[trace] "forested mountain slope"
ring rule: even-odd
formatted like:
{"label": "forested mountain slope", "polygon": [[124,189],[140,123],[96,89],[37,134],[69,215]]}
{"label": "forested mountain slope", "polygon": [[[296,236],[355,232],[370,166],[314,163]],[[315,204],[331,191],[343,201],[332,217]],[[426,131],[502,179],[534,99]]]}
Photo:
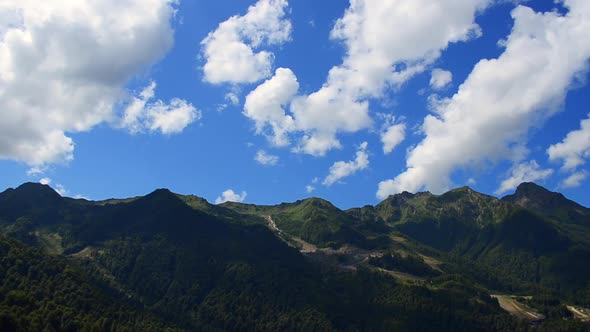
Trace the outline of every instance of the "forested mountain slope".
{"label": "forested mountain slope", "polygon": [[[0,300],[0,321],[4,330],[89,330],[106,331],[139,330],[313,330],[511,331],[528,329],[529,323],[510,317],[489,294],[498,290],[534,292],[559,299],[551,307],[556,313],[563,308],[560,299],[576,305],[587,305],[587,246],[558,225],[558,221],[522,206],[462,188],[437,196],[426,193],[393,195],[378,205],[343,211],[318,197],[269,207],[234,203],[212,205],[197,196],[182,196],[161,188],[143,197],[98,202],[63,198],[48,186],[30,183],[0,193],[0,248],[2,252]],[[540,327],[586,328],[582,324],[560,314]],[[300,243],[306,243],[315,249],[302,255]]]}

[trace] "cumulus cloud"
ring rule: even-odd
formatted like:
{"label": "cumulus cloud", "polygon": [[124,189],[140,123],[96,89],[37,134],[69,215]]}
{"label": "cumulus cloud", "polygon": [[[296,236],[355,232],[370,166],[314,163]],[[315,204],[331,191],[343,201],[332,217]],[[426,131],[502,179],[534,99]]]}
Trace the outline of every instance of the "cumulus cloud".
{"label": "cumulus cloud", "polygon": [[504,45],[505,49],[498,59],[484,59],[478,63],[454,96],[438,103],[435,114],[426,116],[422,128],[425,138],[409,153],[406,163],[407,169],[395,178],[380,182],[377,197],[384,198],[388,195],[406,190],[416,192],[423,188],[438,193],[447,190],[451,183],[450,174],[459,167],[473,167],[483,162],[522,157],[525,146],[526,135],[530,127],[538,124],[558,110],[576,77],[586,71],[590,50],[590,42],[585,33],[590,27],[590,2],[582,0],[565,0],[564,5],[570,9],[564,17],[556,12],[537,13],[525,6],[519,6],[512,11],[514,26]]}
{"label": "cumulus cloud", "polygon": [[589,118],[585,119],[580,122],[580,129],[569,132],[563,140],[559,143],[552,145],[547,149],[547,153],[551,161],[562,161],[563,163],[561,170],[565,172],[573,172],[561,182],[560,186],[564,188],[571,188],[580,186],[582,181],[586,179],[589,174],[585,171],[575,171],[582,165],[586,163],[586,159],[590,157],[590,113]]}
{"label": "cumulus cloud", "polygon": [[309,95],[296,98],[293,103],[292,110],[300,126],[307,134],[301,142],[300,151],[314,155],[322,155],[331,149],[340,147],[340,143],[336,137],[338,132],[355,132],[370,127],[372,123],[369,113],[368,99],[382,97],[384,90],[390,87],[400,86],[412,77],[426,69],[450,43],[467,40],[478,35],[480,30],[474,22],[475,13],[487,6],[488,0],[465,0],[433,2],[428,0],[410,0],[394,1],[372,0],[352,1],[344,16],[337,21],[331,33],[331,39],[343,42],[347,50],[342,64],[334,67],[330,70],[326,81],[319,90]]}
{"label": "cumulus cloud", "polygon": [[[468,40],[480,35],[480,29],[474,22],[475,14],[486,7],[490,0],[464,0],[433,2],[429,0],[404,0],[394,1],[372,0],[356,0],[351,2],[343,17],[337,20],[331,34],[331,40],[342,42],[347,50],[341,64],[333,67],[329,72],[326,81],[320,89],[308,95],[295,96],[290,104],[287,127],[274,126],[274,131],[280,133],[297,131],[303,132],[294,151],[317,156],[322,156],[332,149],[341,148],[341,143],[337,137],[338,133],[351,133],[372,127],[373,122],[369,114],[369,99],[382,97],[385,90],[394,87],[398,87],[415,75],[425,70],[450,43]],[[287,145],[289,141],[279,140],[280,144]],[[277,105],[274,100],[270,104]]]}
{"label": "cumulus cloud", "polygon": [[256,133],[266,135],[270,142],[276,146],[285,146],[289,144],[288,133],[296,129],[295,122],[291,115],[287,115],[284,108],[288,105],[299,89],[299,84],[296,77],[290,69],[284,68],[278,68],[272,78],[268,79],[247,95],[244,107],[244,115],[255,122],[256,129]]}
{"label": "cumulus cloud", "polygon": [[383,150],[384,154],[388,154],[392,152],[398,144],[400,144],[405,138],[405,133],[406,127],[405,123],[396,123],[396,118],[392,115],[386,114],[388,115],[381,115],[384,119],[384,123],[380,135],[381,141],[383,144]]}
{"label": "cumulus cloud", "polygon": [[387,154],[391,153],[399,143],[403,141],[405,137],[405,133],[406,125],[402,123],[403,124],[395,124],[388,127],[381,135],[381,140],[383,144],[383,153]]}
{"label": "cumulus cloud", "polygon": [[547,150],[547,152],[551,161],[563,161],[562,171],[572,171],[585,163],[585,159],[590,157],[590,114],[588,119],[585,119],[580,122],[580,129],[569,132],[563,140],[562,142],[550,146]]}
{"label": "cumulus cloud", "polygon": [[103,121],[113,121],[114,116],[113,105],[126,98],[125,86],[129,80],[137,74],[143,72],[164,56],[173,44],[173,33],[170,22],[175,12],[172,0],[88,1],[63,1],[5,0],[0,3],[0,12],[4,15],[10,15],[10,19],[0,21],[0,119],[0,158],[17,160],[39,168],[43,164],[67,161],[73,159],[74,143],[67,133],[86,131]]}
{"label": "cumulus cloud", "polygon": [[262,165],[275,165],[279,162],[279,157],[275,155],[270,154],[263,150],[259,150],[256,154],[254,160],[255,158],[255,161]]}
{"label": "cumulus cloud", "polygon": [[369,164],[367,149],[368,143],[364,141],[358,148],[355,159],[351,161],[346,162],[342,161],[337,161],[330,167],[328,176],[323,180],[322,184],[326,186],[330,186],[341,179],[352,175],[359,171],[367,168]]}
{"label": "cumulus cloud", "polygon": [[247,194],[248,193],[244,191],[240,194],[236,193],[231,189],[229,189],[225,191],[217,198],[216,197],[215,204],[220,204],[226,202],[243,202],[246,198]]}
{"label": "cumulus cloud", "polygon": [[444,88],[448,86],[452,81],[452,74],[450,71],[439,69],[441,68],[436,68],[432,70],[431,74],[431,78],[429,83],[432,88],[436,90],[439,90]]}
{"label": "cumulus cloud", "polygon": [[163,134],[170,134],[179,133],[191,123],[201,118],[201,112],[189,103],[184,100],[173,98],[170,103],[166,103],[161,100],[150,101],[154,98],[154,92],[156,85],[154,81],[137,96],[132,98],[132,100],[125,109],[121,125],[126,128],[132,133],[138,133],[146,131],[159,131]]}
{"label": "cumulus cloud", "polygon": [[151,131],[159,131],[163,134],[174,134],[182,132],[184,128],[194,121],[200,118],[201,113],[195,109],[192,105],[183,100],[174,97],[168,105],[160,100],[159,100],[152,104],[149,104],[146,110],[147,122],[147,128]]}
{"label": "cumulus cloud", "polygon": [[500,187],[496,190],[495,194],[502,194],[510,190],[514,189],[520,184],[524,182],[532,182],[545,179],[553,173],[553,169],[541,169],[537,162],[533,160],[534,161],[520,163],[513,166],[509,177],[501,182]]}
{"label": "cumulus cloud", "polygon": [[223,22],[201,42],[203,55],[206,61],[204,68],[204,80],[210,83],[254,83],[270,75],[274,57],[273,53],[266,50],[256,51],[261,47],[282,44],[290,39],[291,30],[291,23],[285,16],[288,5],[287,0],[259,0],[256,4],[249,7],[247,13],[242,16],[236,15]]}
{"label": "cumulus cloud", "polygon": [[315,187],[311,185],[307,185],[306,187],[306,191],[307,193],[311,193],[311,192],[315,191],[316,188]]}
{"label": "cumulus cloud", "polygon": [[588,177],[588,172],[586,171],[579,171],[573,173],[565,179],[562,182],[560,186],[563,188],[570,188],[579,187],[584,180]]}
{"label": "cumulus cloud", "polygon": [[41,179],[40,178],[39,183],[44,185],[48,185],[53,181],[51,180],[53,179],[49,178],[46,177]]}

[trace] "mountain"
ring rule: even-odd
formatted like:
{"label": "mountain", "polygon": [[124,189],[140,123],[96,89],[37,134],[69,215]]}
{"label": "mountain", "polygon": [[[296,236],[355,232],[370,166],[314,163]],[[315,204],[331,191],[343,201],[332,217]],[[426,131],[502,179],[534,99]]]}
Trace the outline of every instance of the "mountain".
{"label": "mountain", "polygon": [[[399,232],[423,245],[439,250],[453,258],[446,261],[447,269],[462,272],[469,266],[471,276],[476,277],[488,287],[505,290],[544,287],[570,293],[585,287],[590,277],[590,270],[582,262],[590,259],[590,246],[587,241],[590,229],[569,226],[570,222],[579,224],[586,209],[557,193],[552,193],[537,185],[528,183],[520,185],[515,194],[501,199],[479,193],[467,187],[457,188],[441,195],[434,195],[427,192],[415,194],[405,192],[390,196],[375,207],[365,207],[366,215],[382,220]],[[461,262],[462,267],[450,266],[448,261]]]}
{"label": "mountain", "polygon": [[29,247],[0,234],[0,254],[3,258],[0,262],[0,327],[0,331],[36,331],[47,330],[74,331],[83,330],[110,331],[155,330],[179,331],[180,329],[172,323],[166,323],[152,313],[145,311],[134,301],[130,300],[119,292],[106,286],[100,279],[73,265],[66,258],[46,255],[34,248]]}
{"label": "mountain", "polygon": [[[590,234],[579,222],[552,218],[546,211],[481,194],[465,186],[441,195],[404,193],[391,196],[377,205],[342,211],[326,200],[313,198],[270,206],[235,203],[213,205],[198,196],[176,194],[162,188],[142,197],[93,201],[64,198],[47,186],[29,183],[0,193],[0,279],[0,330],[36,331],[49,330],[89,330],[112,331],[137,330],[327,330],[511,331],[528,329],[528,323],[511,317],[490,294],[500,291],[533,296],[529,304],[548,318],[542,326],[584,329],[588,326],[571,319],[566,305],[590,305],[590,272],[586,266],[590,246],[583,240]],[[555,212],[581,209],[565,200],[554,205]],[[539,201],[544,197],[529,194],[527,204],[545,205]],[[580,228],[579,234],[572,236],[573,229]]]}
{"label": "mountain", "polygon": [[509,195],[501,199],[504,201],[509,202],[537,212],[548,218],[564,222],[574,223],[587,226],[590,226],[590,209],[582,206],[568,199],[560,193],[550,191],[534,183],[521,183],[517,188],[515,194]]}
{"label": "mountain", "polygon": [[[247,215],[271,216],[277,227],[282,231],[288,234],[299,238],[312,244],[322,247],[330,247],[337,248],[346,243],[350,243],[363,247],[373,247],[378,244],[373,233],[361,232],[370,228],[359,219],[339,209],[329,202],[319,198],[310,198],[292,203],[284,203],[274,206],[256,206],[248,204],[229,202],[222,204],[222,206]],[[376,224],[372,220],[371,224]]]}

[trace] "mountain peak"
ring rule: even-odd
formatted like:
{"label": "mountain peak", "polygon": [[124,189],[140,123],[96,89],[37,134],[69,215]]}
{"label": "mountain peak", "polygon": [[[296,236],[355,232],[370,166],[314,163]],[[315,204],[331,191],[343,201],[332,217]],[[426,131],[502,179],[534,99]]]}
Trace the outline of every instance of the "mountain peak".
{"label": "mountain peak", "polygon": [[530,209],[534,210],[546,216],[565,221],[582,222],[586,222],[590,220],[590,210],[568,199],[562,194],[557,192],[553,192],[543,187],[532,182],[525,182],[518,186],[514,194],[503,197],[502,200]]}
{"label": "mountain peak", "polygon": [[552,192],[545,188],[533,182],[522,182],[517,188],[515,194],[520,195],[528,194],[541,193],[552,193]]}
{"label": "mountain peak", "polygon": [[327,207],[332,207],[333,205],[332,203],[324,199],[316,197],[313,197],[309,198],[302,200],[302,203],[313,206],[320,207],[324,207],[329,206]]}
{"label": "mountain peak", "polygon": [[467,186],[463,186],[451,190],[451,192],[468,192],[466,193],[474,192],[474,191],[471,187]]}
{"label": "mountain peak", "polygon": [[164,188],[160,188],[153,191],[142,198],[140,199],[147,200],[171,200],[176,201],[180,199],[172,192],[168,189]]}
{"label": "mountain peak", "polygon": [[395,202],[408,200],[414,198],[414,197],[416,194],[411,193],[407,191],[403,191],[403,192],[392,195],[390,195],[383,201],[388,201]]}
{"label": "mountain peak", "polygon": [[6,192],[12,191],[16,195],[20,197],[26,198],[37,201],[40,200],[50,200],[52,201],[59,200],[63,197],[48,185],[39,183],[32,182],[28,182],[21,185],[16,188],[11,190],[7,190]]}
{"label": "mountain peak", "polygon": [[504,196],[503,200],[511,202],[524,207],[535,208],[547,207],[549,205],[555,205],[564,203],[568,201],[561,193],[553,192],[533,182],[524,182],[519,185],[513,195]]}

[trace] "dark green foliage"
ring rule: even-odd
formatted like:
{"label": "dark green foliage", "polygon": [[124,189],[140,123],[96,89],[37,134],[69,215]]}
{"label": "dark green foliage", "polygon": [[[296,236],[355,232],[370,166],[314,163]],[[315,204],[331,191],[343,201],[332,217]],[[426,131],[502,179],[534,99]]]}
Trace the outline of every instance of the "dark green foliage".
{"label": "dark green foliage", "polygon": [[[547,293],[560,299],[564,293],[579,304],[590,300],[589,271],[585,264],[590,258],[589,246],[571,237],[572,228],[565,228],[512,204],[462,188],[437,196],[428,193],[395,195],[378,205],[342,211],[326,201],[315,198],[272,206],[260,206],[232,203],[215,206],[196,196],[181,196],[161,188],[144,197],[96,202],[62,198],[45,185],[26,184],[0,194],[0,231],[13,239],[0,237],[2,287],[0,291],[0,330],[162,331],[167,329],[265,331],[289,330],[348,331],[527,331],[530,325],[511,318],[489,295],[488,289],[499,289],[536,295],[540,310],[550,318],[539,330],[577,329],[584,325],[564,319],[563,303],[539,296]],[[428,278],[424,283],[407,285],[362,263],[355,272],[341,272],[306,258],[270,230],[263,216],[272,216],[285,238],[297,237],[321,247],[354,248],[365,255],[370,250],[379,250],[385,256],[368,260],[374,266]],[[42,240],[45,233],[61,239],[61,249],[50,251]],[[423,254],[440,261],[443,275],[429,267],[422,258]],[[50,257],[35,246],[55,255]]]}
{"label": "dark green foliage", "polygon": [[47,256],[22,244],[0,235],[0,307],[0,331],[71,331],[86,330],[91,331],[174,330],[173,325],[164,323],[152,314],[145,312],[115,292],[105,288],[96,280],[62,258]]}

